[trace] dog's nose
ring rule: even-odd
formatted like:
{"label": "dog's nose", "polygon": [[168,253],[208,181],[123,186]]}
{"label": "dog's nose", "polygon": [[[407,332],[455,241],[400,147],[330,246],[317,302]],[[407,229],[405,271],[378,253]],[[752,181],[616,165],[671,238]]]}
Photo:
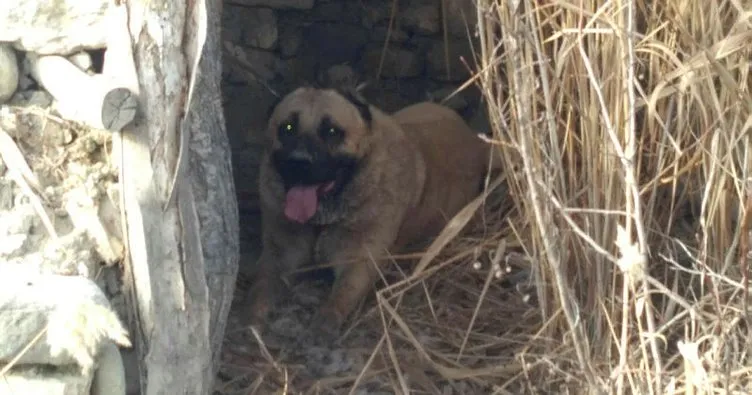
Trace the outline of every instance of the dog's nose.
{"label": "dog's nose", "polygon": [[289,159],[302,162],[312,162],[313,158],[311,154],[306,150],[302,149],[297,149],[292,151],[291,151],[288,156],[288,160]]}

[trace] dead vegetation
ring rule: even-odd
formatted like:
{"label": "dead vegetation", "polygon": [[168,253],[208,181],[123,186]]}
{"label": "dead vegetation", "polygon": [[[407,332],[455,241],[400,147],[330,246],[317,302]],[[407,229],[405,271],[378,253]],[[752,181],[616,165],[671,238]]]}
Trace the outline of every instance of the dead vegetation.
{"label": "dead vegetation", "polygon": [[[370,311],[362,311],[345,346],[363,355],[352,375],[333,374],[310,385],[293,385],[296,367],[280,363],[278,357],[267,353],[267,362],[254,362],[255,386],[245,393],[266,393],[261,381],[274,381],[277,393],[403,393],[613,393],[617,394],[752,393],[748,301],[752,197],[752,100],[750,76],[752,53],[752,4],[744,0],[596,1],[479,0],[480,54],[472,83],[481,86],[492,125],[494,140],[506,161],[505,177],[512,209],[501,216],[497,206],[477,202],[455,218],[455,224],[467,221],[476,209],[486,213],[486,227],[457,238],[451,224],[416,265],[393,269]],[[513,291],[500,280],[519,271],[530,274],[531,293],[519,282]]]}
{"label": "dead vegetation", "polygon": [[[515,237],[529,254],[543,321],[529,346],[539,354],[526,362],[540,364],[536,383],[569,382],[582,390],[630,393],[714,392],[749,393],[746,301],[749,224],[745,218],[752,207],[752,178],[750,67],[752,24],[749,4],[734,1],[606,2],[485,2],[479,17],[483,45],[478,76],[509,171],[510,187],[518,212],[508,221],[518,229]],[[556,349],[534,339],[559,339]]]}

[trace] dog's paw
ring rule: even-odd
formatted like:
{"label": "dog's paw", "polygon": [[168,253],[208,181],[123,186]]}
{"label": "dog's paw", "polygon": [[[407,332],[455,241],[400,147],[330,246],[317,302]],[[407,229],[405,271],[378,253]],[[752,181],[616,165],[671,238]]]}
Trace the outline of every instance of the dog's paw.
{"label": "dog's paw", "polygon": [[342,321],[341,317],[334,311],[326,309],[320,309],[315,313],[310,322],[303,340],[307,346],[322,347],[328,347],[334,345],[339,338]]}

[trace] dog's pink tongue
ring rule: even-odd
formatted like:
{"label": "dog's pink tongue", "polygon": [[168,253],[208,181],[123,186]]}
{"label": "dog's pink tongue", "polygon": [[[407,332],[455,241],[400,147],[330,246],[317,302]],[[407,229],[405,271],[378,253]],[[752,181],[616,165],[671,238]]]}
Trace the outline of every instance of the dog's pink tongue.
{"label": "dog's pink tongue", "polygon": [[294,186],[287,191],[284,213],[288,219],[301,223],[307,222],[316,212],[318,204],[318,193],[317,195],[318,186]]}

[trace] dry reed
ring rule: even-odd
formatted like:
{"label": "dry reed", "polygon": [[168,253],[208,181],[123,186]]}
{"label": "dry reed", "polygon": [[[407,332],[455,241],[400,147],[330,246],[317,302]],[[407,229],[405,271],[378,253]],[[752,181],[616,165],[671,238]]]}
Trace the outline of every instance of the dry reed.
{"label": "dry reed", "polygon": [[[476,82],[482,90],[496,141],[505,161],[510,194],[516,209],[507,221],[517,229],[500,240],[517,242],[527,254],[539,304],[540,322],[517,353],[519,371],[502,384],[483,375],[491,388],[516,388],[531,392],[574,390],[580,393],[751,393],[747,301],[752,183],[752,100],[750,74],[752,51],[752,4],[738,0],[602,1],[478,0],[479,47]],[[535,372],[522,372],[532,365]]]}

